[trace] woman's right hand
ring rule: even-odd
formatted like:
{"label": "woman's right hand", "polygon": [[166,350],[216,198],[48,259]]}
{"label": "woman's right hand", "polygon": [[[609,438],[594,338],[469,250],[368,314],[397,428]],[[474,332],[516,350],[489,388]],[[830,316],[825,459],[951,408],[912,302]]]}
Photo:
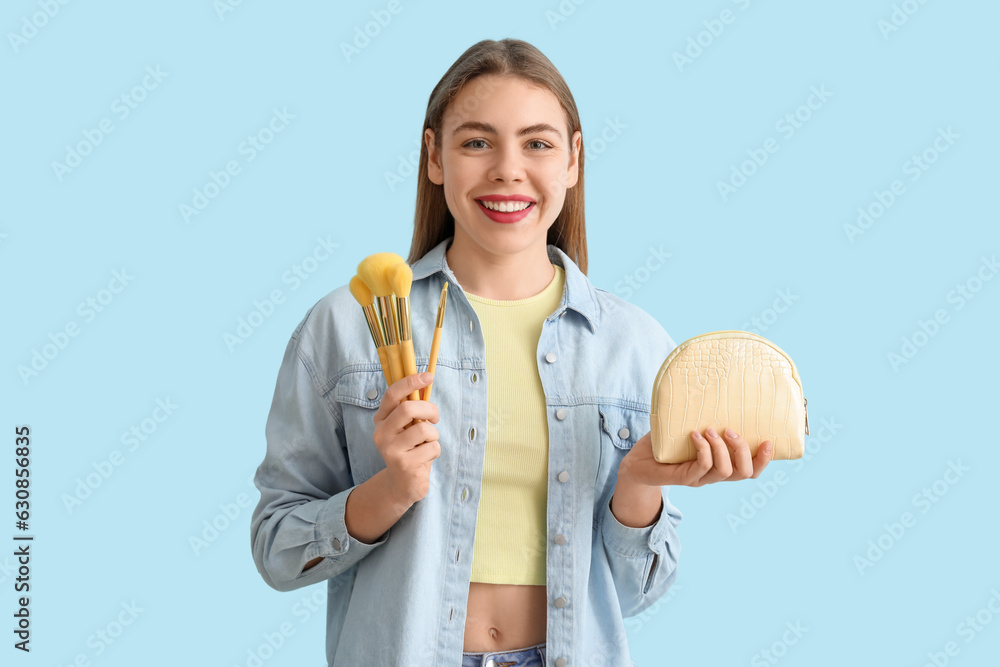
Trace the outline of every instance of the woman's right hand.
{"label": "woman's right hand", "polygon": [[[439,432],[432,424],[440,421],[437,406],[429,401],[413,401],[406,398],[415,390],[421,389],[433,382],[433,374],[424,372],[405,377],[392,384],[385,392],[380,405],[373,418],[375,425],[373,440],[385,463],[390,488],[397,503],[409,507],[427,495],[429,488],[429,478],[432,461],[440,456]],[[426,420],[413,423],[414,418]]]}

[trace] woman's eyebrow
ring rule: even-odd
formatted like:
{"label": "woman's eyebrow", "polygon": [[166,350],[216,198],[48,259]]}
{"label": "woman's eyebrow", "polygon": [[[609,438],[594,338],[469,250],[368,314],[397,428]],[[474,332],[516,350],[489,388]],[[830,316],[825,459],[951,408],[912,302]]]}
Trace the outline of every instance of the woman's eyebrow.
{"label": "woman's eyebrow", "polygon": [[[464,130],[474,130],[486,133],[495,134],[500,134],[492,124],[478,121],[467,121],[458,126],[452,134],[457,134]],[[517,136],[523,136],[536,133],[549,132],[561,136],[557,129],[547,123],[539,123],[522,128],[518,131]]]}

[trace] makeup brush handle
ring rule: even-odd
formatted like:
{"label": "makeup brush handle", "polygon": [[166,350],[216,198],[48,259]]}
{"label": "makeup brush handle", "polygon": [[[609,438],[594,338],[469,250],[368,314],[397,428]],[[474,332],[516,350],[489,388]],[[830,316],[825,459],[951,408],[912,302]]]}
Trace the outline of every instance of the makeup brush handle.
{"label": "makeup brush handle", "polygon": [[[437,357],[440,343],[441,329],[440,327],[436,327],[433,335],[428,367],[428,372],[433,373],[435,372]],[[433,385],[432,381],[423,391],[423,400],[429,401]]]}
{"label": "makeup brush handle", "polygon": [[390,344],[385,347],[389,361],[389,365],[391,376],[391,380],[390,385],[404,377],[402,362],[399,348],[397,344]]}
{"label": "makeup brush handle", "polygon": [[[407,376],[405,369],[402,349],[402,345],[397,343],[385,346],[387,351],[394,383]],[[420,419],[413,419],[408,426],[424,420]],[[412,392],[406,398],[406,400],[415,400],[410,398],[417,392]]]}
{"label": "makeup brush handle", "polygon": [[[413,347],[412,340],[408,339],[400,342],[399,347],[402,361],[402,365],[404,372],[404,377],[417,374],[414,351]],[[413,390],[408,397],[409,400],[420,400],[419,390]]]}
{"label": "makeup brush handle", "polygon": [[386,346],[376,348],[381,366],[388,386],[392,384],[392,375],[389,360],[387,348]]}

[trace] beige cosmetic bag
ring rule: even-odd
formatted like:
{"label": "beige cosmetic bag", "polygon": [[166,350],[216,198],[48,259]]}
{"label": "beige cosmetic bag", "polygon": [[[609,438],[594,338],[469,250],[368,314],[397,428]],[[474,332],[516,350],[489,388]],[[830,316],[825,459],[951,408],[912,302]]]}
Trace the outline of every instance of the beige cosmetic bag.
{"label": "beige cosmetic bag", "polygon": [[695,336],[676,346],[663,363],[654,381],[651,400],[650,431],[654,458],[660,463],[677,463],[696,459],[696,448],[689,435],[695,428],[703,433],[710,426],[721,434],[722,429],[729,428],[740,434],[749,443],[751,455],[755,455],[760,444],[767,439],[773,443],[772,460],[802,458],[804,449],[804,436],[809,433],[805,399],[797,369],[789,356],[775,344],[760,335],[738,330],[721,330]]}

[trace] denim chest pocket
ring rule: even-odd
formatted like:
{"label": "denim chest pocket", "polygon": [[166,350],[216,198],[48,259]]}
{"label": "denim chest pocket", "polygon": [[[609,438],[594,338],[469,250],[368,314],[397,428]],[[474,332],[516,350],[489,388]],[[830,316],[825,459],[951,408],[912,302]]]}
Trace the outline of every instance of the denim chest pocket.
{"label": "denim chest pocket", "polygon": [[385,386],[384,376],[381,370],[348,372],[339,380],[334,390],[334,400],[341,404],[346,444],[354,484],[361,484],[386,466],[373,440],[375,427],[374,416],[381,403]]}
{"label": "denim chest pocket", "polygon": [[647,412],[614,404],[601,403],[597,406],[600,425],[600,462],[595,492],[600,501],[595,505],[594,526],[598,525],[605,506],[616,484],[620,462],[639,438],[648,431],[649,417]]}
{"label": "denim chest pocket", "polygon": [[602,404],[598,406],[601,419],[602,439],[609,440],[613,446],[621,450],[630,450],[636,441],[649,431],[649,413],[642,410],[609,404]]}

